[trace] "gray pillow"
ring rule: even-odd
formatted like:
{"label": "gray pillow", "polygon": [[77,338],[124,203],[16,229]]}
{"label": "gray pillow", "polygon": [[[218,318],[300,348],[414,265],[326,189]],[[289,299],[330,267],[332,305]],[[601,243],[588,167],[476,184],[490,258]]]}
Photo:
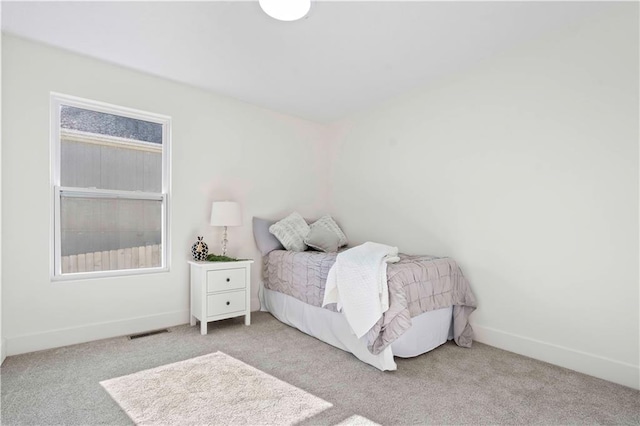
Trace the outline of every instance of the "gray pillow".
{"label": "gray pillow", "polygon": [[323,228],[333,233],[338,237],[339,241],[338,246],[340,247],[344,246],[348,244],[348,240],[344,233],[338,225],[333,219],[330,215],[324,215],[316,221],[310,225],[310,229],[312,230],[316,228]]}
{"label": "gray pillow", "polygon": [[307,247],[304,242],[304,238],[306,237],[310,230],[309,226],[299,213],[294,212],[285,218],[277,222],[269,227],[269,231],[278,239],[287,250],[299,252],[305,251]]}
{"label": "gray pillow", "polygon": [[265,256],[273,250],[283,250],[284,248],[280,242],[274,235],[269,232],[269,227],[277,221],[274,221],[253,217],[253,232],[255,241],[258,248],[262,255]]}
{"label": "gray pillow", "polygon": [[320,251],[330,253],[335,253],[338,249],[340,240],[337,234],[324,227],[319,226],[315,227],[312,227],[304,242],[308,246]]}

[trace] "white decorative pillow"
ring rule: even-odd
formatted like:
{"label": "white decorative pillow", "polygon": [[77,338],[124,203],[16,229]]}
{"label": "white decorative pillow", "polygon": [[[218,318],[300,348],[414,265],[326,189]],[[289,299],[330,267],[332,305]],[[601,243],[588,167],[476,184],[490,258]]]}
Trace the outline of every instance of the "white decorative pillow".
{"label": "white decorative pillow", "polygon": [[329,253],[334,253],[338,251],[339,237],[335,233],[324,227],[320,226],[312,227],[304,241],[306,245],[316,250]]}
{"label": "white decorative pillow", "polygon": [[269,228],[269,232],[274,235],[282,244],[286,250],[301,252],[306,250],[306,245],[304,241],[310,230],[309,226],[301,215],[297,212],[293,212],[288,216],[272,225]]}
{"label": "white decorative pillow", "polygon": [[315,222],[309,226],[312,231],[316,227],[321,227],[326,229],[330,231],[335,234],[338,238],[338,246],[341,247],[348,244],[347,238],[343,232],[337,224],[330,215],[324,215]]}

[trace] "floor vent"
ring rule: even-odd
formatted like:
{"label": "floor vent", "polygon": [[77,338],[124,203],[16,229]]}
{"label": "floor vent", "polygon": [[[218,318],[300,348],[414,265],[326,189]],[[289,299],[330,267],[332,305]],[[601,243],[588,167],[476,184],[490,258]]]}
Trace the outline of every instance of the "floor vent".
{"label": "floor vent", "polygon": [[168,333],[170,331],[167,329],[160,329],[162,330],[158,330],[141,333],[128,336],[128,339],[131,340],[137,339],[145,337],[164,333]]}

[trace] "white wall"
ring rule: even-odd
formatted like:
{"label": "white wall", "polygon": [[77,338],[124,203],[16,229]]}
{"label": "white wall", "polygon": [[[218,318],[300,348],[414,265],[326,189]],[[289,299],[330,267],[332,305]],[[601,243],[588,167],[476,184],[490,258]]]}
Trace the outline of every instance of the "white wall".
{"label": "white wall", "polygon": [[[319,214],[327,201],[325,178],[328,160],[322,150],[323,129],[315,124],[262,109],[231,99],[14,37],[5,35],[2,40],[3,136],[2,174],[2,245],[3,324],[6,334],[8,355],[188,322],[188,270],[186,262],[197,235],[203,235],[212,252],[220,252],[220,232],[207,225],[212,200],[232,199],[241,202],[246,225],[229,230],[229,255],[259,259],[250,227],[252,215],[276,217],[295,208],[308,217]],[[49,278],[50,250],[50,214],[53,200],[50,185],[49,91],[58,92],[167,115],[173,118],[172,133],[171,269],[169,273],[117,278],[52,283]],[[258,309],[257,291],[261,265],[256,261],[252,273],[252,309]]]}
{"label": "white wall", "polygon": [[[2,330],[3,325],[2,318],[3,314],[2,305],[2,244],[0,243],[0,366],[4,361],[6,357],[6,346],[4,334]],[[2,144],[0,142],[0,242],[2,242],[2,167],[1,148]],[[1,50],[0,52],[0,117],[2,116],[2,103],[1,101],[2,87],[1,83],[2,79],[2,65]],[[2,15],[2,5],[0,2],[0,22]],[[0,135],[2,134],[2,121],[0,118]],[[2,33],[0,33],[0,48],[2,44]]]}
{"label": "white wall", "polygon": [[479,341],[637,388],[639,351],[638,262],[638,4],[629,3],[612,15],[553,34],[421,90],[396,99],[341,122],[333,128],[335,140],[331,191],[333,208],[352,241],[374,240],[398,246],[402,252],[452,256],[458,261],[477,295],[480,307],[471,317]]}

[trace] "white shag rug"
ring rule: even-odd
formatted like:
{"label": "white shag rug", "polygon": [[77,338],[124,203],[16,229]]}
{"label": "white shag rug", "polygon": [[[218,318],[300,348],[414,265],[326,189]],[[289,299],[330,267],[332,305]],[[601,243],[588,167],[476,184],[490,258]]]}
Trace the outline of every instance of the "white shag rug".
{"label": "white shag rug", "polygon": [[100,382],[105,389],[137,425],[288,425],[297,423],[331,407],[330,403],[299,389],[221,352],[214,353]]}

